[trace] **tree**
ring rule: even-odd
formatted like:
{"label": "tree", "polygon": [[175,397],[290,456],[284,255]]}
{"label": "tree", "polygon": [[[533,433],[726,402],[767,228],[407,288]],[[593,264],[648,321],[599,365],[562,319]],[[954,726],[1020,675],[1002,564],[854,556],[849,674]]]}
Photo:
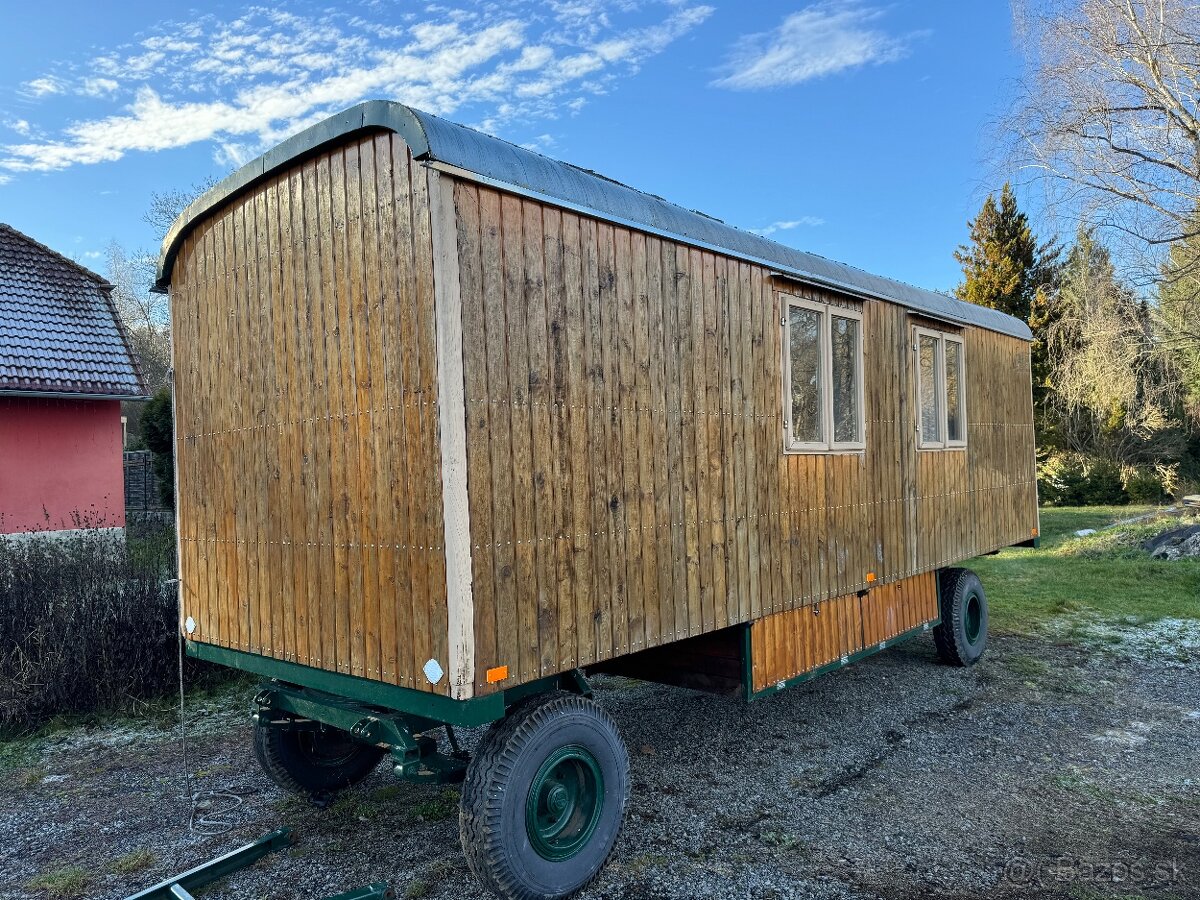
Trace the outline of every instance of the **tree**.
{"label": "tree", "polygon": [[1028,322],[1034,332],[1032,359],[1035,401],[1041,408],[1048,384],[1049,368],[1044,337],[1052,321],[1052,287],[1060,251],[1053,241],[1039,243],[1034,235],[1026,214],[1019,210],[1010,184],[1005,183],[998,199],[990,193],[976,218],[969,223],[970,239],[968,244],[960,246],[954,255],[963,268],[964,280],[954,291],[960,299],[999,310]]}
{"label": "tree", "polygon": [[165,385],[170,363],[170,318],[167,297],[152,293],[148,289],[154,278],[156,259],[147,252],[131,253],[114,240],[106,249],[108,279],[113,285],[112,298],[118,314],[129,336],[151,394]]}
{"label": "tree", "polygon": [[[154,395],[167,386],[171,362],[170,311],[168,297],[152,292],[158,257],[157,253],[146,249],[131,251],[114,239],[107,248],[107,277],[113,286],[112,297],[116,310],[130,340],[131,348],[139,363],[149,392]],[[164,239],[171,225],[188,204],[213,183],[210,179],[188,191],[178,190],[152,193],[149,207],[142,219],[154,228],[159,241]],[[122,411],[128,421],[130,434],[141,435],[141,419],[144,411],[142,403],[122,403]]]}
{"label": "tree", "polygon": [[174,491],[173,426],[173,414],[171,392],[168,387],[162,387],[145,406],[141,420],[142,437],[152,456],[153,466],[157,481],[160,500],[170,509],[174,509],[175,503]]}
{"label": "tree", "polygon": [[[1200,425],[1200,237],[1193,236],[1182,239],[1171,246],[1162,269],[1162,277],[1159,284],[1156,326],[1161,344],[1173,357],[1179,370],[1188,414],[1194,424]],[[1200,213],[1195,218],[1200,224]]]}
{"label": "tree", "polygon": [[1171,360],[1154,337],[1150,307],[1118,279],[1109,250],[1096,239],[1093,230],[1082,226],[1062,268],[1056,303],[1056,317],[1047,334],[1057,431],[1064,446],[1073,451],[1101,456],[1123,465],[1158,464],[1182,453],[1184,436],[1174,412],[1179,380]]}
{"label": "tree", "polygon": [[[1009,124],[1017,166],[1041,173],[1051,201],[1068,206],[1098,226],[1124,235],[1146,264],[1145,252],[1198,236],[1194,212],[1200,205],[1200,112],[1197,107],[1200,78],[1200,6],[1192,0],[1014,0],[1017,31],[1027,54],[1026,74]],[[1139,274],[1156,277],[1156,265],[1143,264]]]}

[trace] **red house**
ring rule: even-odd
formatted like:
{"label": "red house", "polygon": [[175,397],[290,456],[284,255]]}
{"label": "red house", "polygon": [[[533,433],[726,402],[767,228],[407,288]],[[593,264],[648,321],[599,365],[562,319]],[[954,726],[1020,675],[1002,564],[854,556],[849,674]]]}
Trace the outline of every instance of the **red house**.
{"label": "red house", "polygon": [[101,277],[0,222],[0,534],[59,531],[81,527],[122,528],[124,524],[121,400],[146,398],[143,380],[111,299],[112,286]]}

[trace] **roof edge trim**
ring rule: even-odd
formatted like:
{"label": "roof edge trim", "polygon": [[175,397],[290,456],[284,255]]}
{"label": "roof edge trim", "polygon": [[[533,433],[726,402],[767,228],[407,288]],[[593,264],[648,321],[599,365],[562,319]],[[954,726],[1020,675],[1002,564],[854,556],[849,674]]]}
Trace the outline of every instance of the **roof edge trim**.
{"label": "roof edge trim", "polygon": [[0,398],[50,399],[93,400],[146,401],[153,399],[149,394],[123,394],[36,390],[6,389],[0,389]]}
{"label": "roof edge trim", "polygon": [[[200,219],[285,166],[296,162],[363,131],[386,130],[395,133],[408,144],[414,158],[448,175],[719,254],[760,265],[786,279],[834,290],[861,299],[878,300],[909,308],[934,319],[962,326],[978,327],[1029,342],[1033,336],[1026,322],[989,308],[966,303],[948,295],[912,286],[768,241],[763,252],[778,246],[778,257],[758,253],[750,234],[587,170],[553,160],[495,138],[392,101],[374,100],[362,103],[306,129],[241,168],[189,204],[164,238],[153,290],[166,293],[179,245]],[[719,234],[687,233],[671,227],[676,214],[716,223],[731,236],[730,243],[718,243]],[[634,197],[650,205],[643,218],[623,216],[618,208],[623,198]],[[486,165],[465,167],[458,162],[480,162],[479,147],[500,161],[488,175]],[[573,193],[567,180],[585,178],[588,183]],[[598,198],[590,192],[595,187],[618,193]],[[540,167],[542,184],[528,173]]]}
{"label": "roof edge trim", "polygon": [[355,132],[376,129],[387,130],[399,134],[412,150],[414,157],[420,158],[429,155],[429,141],[421,122],[408,107],[386,100],[371,100],[359,104],[301,131],[235,171],[191,202],[170,227],[162,243],[153,291],[159,293],[166,293],[179,246],[198,221],[214,209],[235,198],[285,165],[315,154],[325,146],[339,141]]}

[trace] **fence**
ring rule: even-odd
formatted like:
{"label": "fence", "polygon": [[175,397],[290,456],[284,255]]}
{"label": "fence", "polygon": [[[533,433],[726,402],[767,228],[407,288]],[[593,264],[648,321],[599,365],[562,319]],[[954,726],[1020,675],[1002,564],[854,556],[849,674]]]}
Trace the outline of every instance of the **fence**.
{"label": "fence", "polygon": [[167,511],[160,497],[157,477],[154,470],[151,451],[146,450],[124,452],[124,486],[125,506],[127,513],[157,513]]}

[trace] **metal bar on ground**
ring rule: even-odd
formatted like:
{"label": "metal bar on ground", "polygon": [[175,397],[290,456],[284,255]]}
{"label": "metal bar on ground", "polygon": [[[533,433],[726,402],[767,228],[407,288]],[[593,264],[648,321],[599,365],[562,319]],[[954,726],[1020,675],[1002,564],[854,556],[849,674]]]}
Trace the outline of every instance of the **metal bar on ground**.
{"label": "metal bar on ground", "polygon": [[189,900],[191,891],[207,885],[240,869],[247,867],[268,854],[290,844],[291,830],[285,827],[273,831],[248,844],[166,880],[141,892],[130,896],[126,900],[171,900]]}

